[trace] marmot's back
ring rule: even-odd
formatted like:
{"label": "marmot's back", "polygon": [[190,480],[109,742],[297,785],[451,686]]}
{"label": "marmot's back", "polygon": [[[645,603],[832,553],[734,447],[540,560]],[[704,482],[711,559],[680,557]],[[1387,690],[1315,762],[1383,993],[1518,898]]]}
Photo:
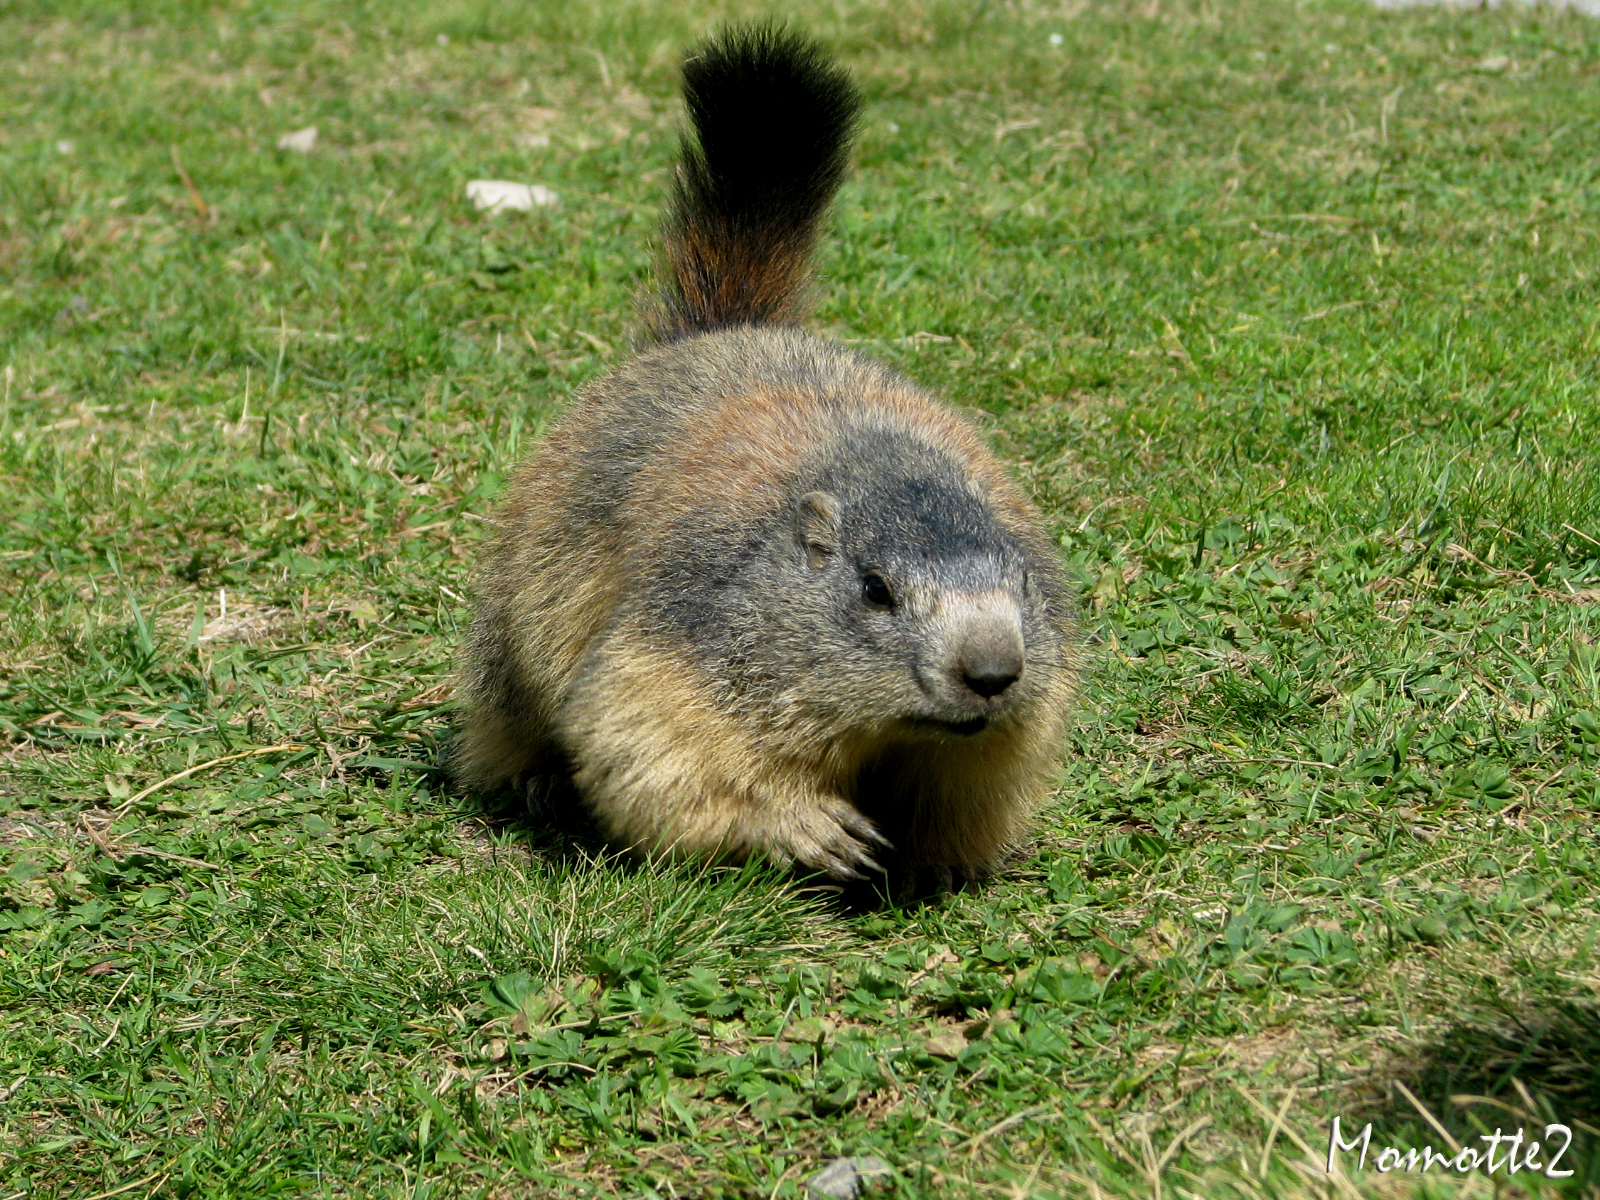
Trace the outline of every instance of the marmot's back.
{"label": "marmot's back", "polygon": [[[1034,513],[966,423],[881,365],[778,323],[796,319],[813,229],[840,175],[855,104],[848,83],[807,44],[768,29],[727,35],[686,65],[686,89],[701,142],[688,148],[668,229],[666,297],[655,312],[656,345],[589,388],[514,480],[481,579],[479,612],[463,657],[464,720],[455,755],[456,772],[477,787],[524,780],[550,798],[576,793],[618,843],[646,850],[738,854],[756,850],[849,876],[874,865],[868,846],[894,842],[896,857],[916,865],[982,871],[1013,844],[1054,766],[1075,674],[1065,587]],[[779,106],[804,153],[749,167],[730,138],[761,118],[763,103]]]}

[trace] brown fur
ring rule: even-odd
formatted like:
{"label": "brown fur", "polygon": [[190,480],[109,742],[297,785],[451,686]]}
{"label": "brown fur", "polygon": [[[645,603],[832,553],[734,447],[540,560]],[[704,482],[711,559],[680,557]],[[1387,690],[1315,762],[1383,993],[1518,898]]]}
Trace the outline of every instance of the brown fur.
{"label": "brown fur", "polygon": [[710,222],[689,219],[675,228],[664,253],[664,274],[672,283],[672,304],[656,304],[647,314],[655,336],[662,341],[693,334],[699,328],[679,314],[683,312],[745,315],[760,323],[796,324],[806,316],[810,265],[811,236],[775,240],[771,246],[752,247],[727,239],[725,230]]}

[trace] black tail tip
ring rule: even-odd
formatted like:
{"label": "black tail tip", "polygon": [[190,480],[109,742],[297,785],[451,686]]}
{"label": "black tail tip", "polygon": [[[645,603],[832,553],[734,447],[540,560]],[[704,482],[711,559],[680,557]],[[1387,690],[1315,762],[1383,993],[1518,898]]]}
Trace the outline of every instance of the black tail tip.
{"label": "black tail tip", "polygon": [[759,105],[763,99],[829,103],[840,108],[836,115],[846,122],[853,121],[860,99],[850,78],[820,41],[777,20],[725,26],[690,49],[683,62],[683,77],[686,96],[692,109],[697,98],[716,98],[717,93],[730,93]]}
{"label": "black tail tip", "polygon": [[779,22],[727,26],[690,51],[683,64],[683,93],[699,146],[685,148],[697,204],[734,215],[733,210],[799,209],[795,216],[826,203],[841,182],[861,108],[860,94],[848,75],[819,42]]}

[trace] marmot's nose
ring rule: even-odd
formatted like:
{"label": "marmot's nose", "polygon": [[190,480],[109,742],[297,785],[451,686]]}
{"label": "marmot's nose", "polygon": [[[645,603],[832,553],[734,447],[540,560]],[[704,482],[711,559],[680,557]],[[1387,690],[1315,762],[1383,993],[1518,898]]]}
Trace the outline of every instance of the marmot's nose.
{"label": "marmot's nose", "polygon": [[1021,638],[1014,626],[996,621],[973,630],[964,641],[958,660],[958,670],[964,685],[974,693],[987,699],[1004,693],[1023,673],[1023,660]]}

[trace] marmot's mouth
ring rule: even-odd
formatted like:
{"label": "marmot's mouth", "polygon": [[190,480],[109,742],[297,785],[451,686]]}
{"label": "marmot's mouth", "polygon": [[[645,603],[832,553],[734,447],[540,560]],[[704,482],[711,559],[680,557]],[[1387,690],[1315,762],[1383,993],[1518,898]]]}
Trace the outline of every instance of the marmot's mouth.
{"label": "marmot's mouth", "polygon": [[989,717],[980,715],[971,719],[959,722],[927,717],[908,718],[908,723],[966,737],[975,735],[985,730],[989,722]]}

